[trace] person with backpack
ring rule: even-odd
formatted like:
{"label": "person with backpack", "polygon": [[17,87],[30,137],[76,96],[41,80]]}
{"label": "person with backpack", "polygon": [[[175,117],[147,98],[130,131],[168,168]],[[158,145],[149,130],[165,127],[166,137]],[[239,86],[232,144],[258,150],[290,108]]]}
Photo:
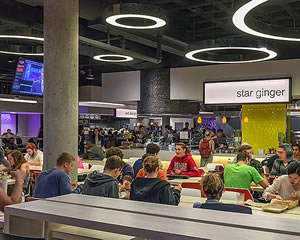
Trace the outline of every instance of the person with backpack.
{"label": "person with backpack", "polygon": [[199,149],[201,157],[201,160],[200,167],[205,167],[207,164],[212,162],[213,158],[213,154],[215,150],[215,143],[213,139],[212,138],[212,133],[210,130],[206,130],[204,139],[201,139],[199,145]]}

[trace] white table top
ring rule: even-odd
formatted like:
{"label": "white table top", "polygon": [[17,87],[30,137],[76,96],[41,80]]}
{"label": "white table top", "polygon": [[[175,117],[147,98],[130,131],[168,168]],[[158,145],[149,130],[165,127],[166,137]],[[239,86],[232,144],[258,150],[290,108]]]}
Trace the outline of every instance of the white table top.
{"label": "white table top", "polygon": [[[172,239],[177,240],[194,239],[212,239],[251,240],[258,237],[265,240],[279,240],[286,239],[287,236],[283,234],[245,229],[241,228],[237,230],[236,228],[204,223],[189,221],[146,215],[142,213],[129,213],[99,208],[94,208],[76,205],[41,200],[9,206],[5,208],[5,217],[14,216],[45,221],[50,222],[75,226],[127,235],[144,237],[154,239]],[[288,235],[289,239],[294,240],[299,239],[299,236]],[[10,222],[5,220],[6,225]]]}
{"label": "white table top", "polygon": [[[216,211],[201,209],[201,211],[196,211],[196,209],[179,207],[175,206],[141,202],[137,201],[105,198],[85,195],[71,194],[47,199],[45,200],[51,201],[82,205],[90,207],[109,209],[128,212],[139,213],[140,212],[151,215],[168,217],[172,219],[177,218],[182,220],[197,221],[208,223],[232,226],[242,228],[242,229],[247,228],[259,229],[263,231],[274,231],[291,232],[300,236],[300,231],[299,227],[300,221],[300,215],[299,217],[299,221],[284,219],[280,219],[272,217],[265,217],[235,213]],[[196,202],[194,196],[193,202]]]}

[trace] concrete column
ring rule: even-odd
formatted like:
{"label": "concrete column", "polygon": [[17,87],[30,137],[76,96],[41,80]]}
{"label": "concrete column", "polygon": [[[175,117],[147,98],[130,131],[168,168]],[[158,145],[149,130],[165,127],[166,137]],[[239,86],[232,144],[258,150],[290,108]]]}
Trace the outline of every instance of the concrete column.
{"label": "concrete column", "polygon": [[[65,0],[61,1],[53,0],[48,0],[44,2],[44,36],[45,40],[44,45],[44,76],[45,80],[44,89],[44,148],[44,164],[43,169],[51,168],[55,166],[57,157],[63,152],[71,153],[77,160],[78,150],[78,64],[79,16],[79,0]],[[74,165],[73,170],[70,176],[72,181],[77,180],[77,162]]]}

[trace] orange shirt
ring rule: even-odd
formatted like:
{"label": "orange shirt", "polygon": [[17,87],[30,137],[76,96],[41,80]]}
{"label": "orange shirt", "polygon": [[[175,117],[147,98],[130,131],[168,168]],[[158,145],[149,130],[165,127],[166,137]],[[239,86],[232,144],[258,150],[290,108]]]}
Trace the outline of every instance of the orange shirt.
{"label": "orange shirt", "polygon": [[[167,181],[167,177],[165,172],[160,169],[159,169],[157,178],[159,178],[163,180]],[[147,175],[146,174],[143,168],[141,169],[140,169],[136,176],[136,178],[143,178]]]}

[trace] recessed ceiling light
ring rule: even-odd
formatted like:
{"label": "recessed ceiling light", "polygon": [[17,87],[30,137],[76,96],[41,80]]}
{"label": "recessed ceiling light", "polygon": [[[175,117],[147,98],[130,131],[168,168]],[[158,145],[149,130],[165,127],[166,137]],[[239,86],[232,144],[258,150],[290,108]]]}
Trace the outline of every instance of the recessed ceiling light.
{"label": "recessed ceiling light", "polygon": [[251,35],[257,36],[259,37],[277,40],[290,41],[300,41],[300,38],[292,38],[279,36],[267,34],[260,32],[254,30],[247,26],[245,22],[245,19],[249,12],[253,10],[253,9],[266,2],[271,1],[269,0],[252,0],[237,10],[233,16],[233,23],[236,27],[242,31]]}
{"label": "recessed ceiling light", "polygon": [[99,55],[92,57],[96,60],[106,62],[113,62],[117,63],[124,62],[132,61],[133,59],[132,57],[123,55],[111,54],[106,54],[104,55]]}
{"label": "recessed ceiling light", "polygon": [[[269,50],[265,48],[244,47],[215,47],[213,48],[207,48],[195,50],[190,52],[185,55],[188,59],[195,61],[209,63],[231,64],[244,63],[248,63],[264,61],[269,60],[276,57],[277,55],[277,53],[273,51]],[[195,54],[200,53],[208,52],[213,51],[218,51],[220,50],[245,50],[262,52],[268,54],[268,56],[264,58],[256,59],[252,60],[240,61],[218,61],[208,60],[197,58],[194,57]]]}
{"label": "recessed ceiling light", "polygon": [[[13,35],[0,35],[0,38],[5,39],[16,39],[31,40],[40,42],[44,42],[44,38],[34,37],[29,36]],[[42,56],[45,54],[41,53],[28,53],[16,52],[4,51],[0,51],[0,53],[5,54],[17,55],[32,56]]]}
{"label": "recessed ceiling light", "polygon": [[[151,29],[158,28],[162,27],[166,25],[166,21],[160,18],[148,15],[138,14],[117,14],[119,15],[114,15],[107,18],[106,17],[106,22],[114,26],[123,28],[134,29]],[[143,26],[137,26],[122,24],[118,23],[117,20],[124,19],[126,18],[137,18],[141,19],[154,21],[155,23],[151,25]]]}

